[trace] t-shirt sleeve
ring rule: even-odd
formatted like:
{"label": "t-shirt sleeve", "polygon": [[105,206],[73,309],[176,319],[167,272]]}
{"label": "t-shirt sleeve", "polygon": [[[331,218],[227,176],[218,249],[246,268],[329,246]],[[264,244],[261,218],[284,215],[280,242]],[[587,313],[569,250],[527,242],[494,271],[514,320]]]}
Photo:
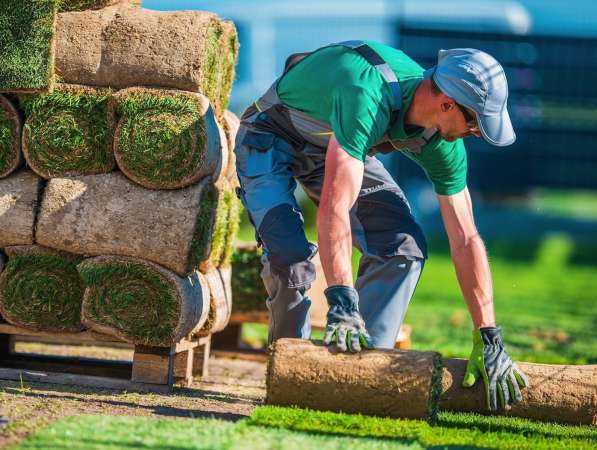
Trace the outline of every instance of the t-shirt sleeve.
{"label": "t-shirt sleeve", "polygon": [[423,168],[434,187],[435,192],[441,195],[452,195],[460,192],[466,187],[467,169],[467,157],[463,139],[458,139],[452,142],[445,141],[438,133],[427,145],[423,146],[421,152],[417,153],[406,151],[405,154]]}
{"label": "t-shirt sleeve", "polygon": [[369,89],[360,86],[350,85],[348,86],[338,86],[332,95],[332,108],[330,120],[331,128],[340,146],[348,153],[363,162],[368,151],[383,135],[388,127],[390,116],[389,106],[385,105],[380,95]]}

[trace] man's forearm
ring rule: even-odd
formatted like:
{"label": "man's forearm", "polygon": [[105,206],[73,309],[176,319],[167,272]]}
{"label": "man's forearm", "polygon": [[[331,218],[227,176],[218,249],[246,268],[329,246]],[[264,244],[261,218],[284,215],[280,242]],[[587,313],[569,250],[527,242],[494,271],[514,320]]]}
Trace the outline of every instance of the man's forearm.
{"label": "man's forearm", "polygon": [[325,203],[321,203],[318,210],[317,221],[319,252],[327,283],[329,286],[338,285],[353,286],[351,261],[352,257],[352,241],[350,223],[348,211],[342,211],[332,205]]}
{"label": "man's forearm", "polygon": [[480,236],[477,235],[467,240],[462,246],[452,248],[452,257],[455,267],[458,280],[475,328],[495,326],[495,319],[493,305],[493,292],[491,275],[485,247]]}

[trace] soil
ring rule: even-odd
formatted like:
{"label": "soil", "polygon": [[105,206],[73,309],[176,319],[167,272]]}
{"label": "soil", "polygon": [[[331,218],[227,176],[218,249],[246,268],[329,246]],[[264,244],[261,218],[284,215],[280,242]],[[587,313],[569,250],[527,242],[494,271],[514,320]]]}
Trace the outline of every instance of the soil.
{"label": "soil", "polygon": [[[225,420],[235,421],[249,415],[257,405],[261,404],[265,396],[265,363],[233,359],[211,358],[209,376],[197,381],[189,388],[176,387],[171,394],[141,393],[58,385],[16,382],[0,380],[0,448],[19,442],[32,432],[62,417],[82,414],[147,416],[175,418],[183,420],[201,417],[212,417]],[[15,347],[16,352],[26,352],[58,355],[131,360],[133,350],[102,347],[58,345],[18,342]]]}

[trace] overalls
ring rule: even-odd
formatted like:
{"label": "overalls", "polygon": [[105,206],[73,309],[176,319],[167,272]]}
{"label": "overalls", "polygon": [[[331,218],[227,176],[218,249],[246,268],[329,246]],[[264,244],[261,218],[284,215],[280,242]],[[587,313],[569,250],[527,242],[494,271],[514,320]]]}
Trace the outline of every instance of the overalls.
{"label": "overalls", "polygon": [[[311,301],[306,294],[315,277],[315,267],[311,260],[317,251],[317,246],[306,239],[301,211],[294,196],[297,181],[312,200],[318,205],[323,184],[326,149],[332,132],[329,126],[281,103],[277,93],[278,79],[261,98],[244,112],[236,140],[236,165],[240,186],[238,193],[256,230],[256,236],[264,249],[261,275],[269,297],[265,300],[270,313],[269,343],[281,337],[309,338],[311,331],[308,312]],[[362,252],[355,287],[359,294],[359,308],[376,348],[393,348],[409,303],[420,277],[427,252],[423,232],[412,216],[409,205],[402,191],[378,159],[367,154],[364,164],[364,178],[357,200],[349,212],[353,244]],[[384,61],[368,46],[360,41],[352,41],[333,45],[344,45],[356,51],[378,69],[394,93],[394,117],[401,106],[400,87],[395,75]],[[391,144],[386,135],[378,150],[384,148],[398,149],[406,147],[412,149],[424,145],[437,130],[428,130],[421,139]],[[287,59],[286,71],[308,54],[295,54]]]}

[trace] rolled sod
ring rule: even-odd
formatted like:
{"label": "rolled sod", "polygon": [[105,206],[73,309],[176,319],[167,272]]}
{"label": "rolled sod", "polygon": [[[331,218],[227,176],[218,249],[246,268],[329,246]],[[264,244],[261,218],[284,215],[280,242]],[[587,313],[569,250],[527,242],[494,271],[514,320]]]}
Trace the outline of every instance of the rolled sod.
{"label": "rolled sod", "polygon": [[215,194],[217,199],[215,209],[215,219],[211,236],[211,243],[208,256],[200,263],[199,268],[201,272],[206,273],[219,266],[222,259],[226,244],[227,235],[231,193],[226,186],[220,186],[216,189]]}
{"label": "rolled sod", "polygon": [[231,266],[233,255],[235,251],[237,237],[240,226],[241,216],[243,209],[242,203],[236,195],[236,193],[234,190],[227,192],[229,205],[225,242],[218,268],[227,268]]}
{"label": "rolled sod", "polygon": [[6,261],[6,257],[2,251],[0,251],[0,274],[1,274],[5,266]]}
{"label": "rolled sod", "polygon": [[262,250],[255,244],[244,244],[237,247],[232,256],[232,277],[231,281],[233,305],[233,310],[237,312],[260,311],[267,311],[266,302],[268,295],[260,275],[262,268],[261,260]]}
{"label": "rolled sod", "polygon": [[134,258],[107,256],[101,256],[83,261],[78,267],[79,272],[86,285],[82,310],[82,322],[90,329],[113,336],[130,343],[153,346],[169,346],[192,334],[200,329],[207,318],[209,305],[209,290],[197,271],[186,277],[179,277],[174,273],[154,263]]}
{"label": "rolled sod", "polygon": [[228,295],[228,291],[226,287],[224,277],[229,276],[225,272],[223,276],[216,268],[206,273],[202,273],[201,275],[209,287],[210,304],[208,317],[200,331],[196,334],[203,336],[215,333],[223,330],[227,325],[229,321],[231,313],[231,300]]}
{"label": "rolled sod", "polygon": [[40,245],[91,256],[108,255],[132,256],[155,262],[183,276],[189,275],[208,257],[215,218],[215,207],[217,203],[217,191],[209,178],[187,188],[170,191],[143,189],[116,171],[108,174],[83,176],[75,178],[55,178],[49,181],[45,190],[36,228],[36,240]]}
{"label": "rolled sod", "polygon": [[233,113],[227,110],[224,114],[223,119],[223,123],[228,145],[229,152],[228,153],[228,161],[226,171],[226,178],[234,184],[238,183],[236,171],[236,160],[234,150],[236,137],[240,124],[239,118]]}
{"label": "rolled sod", "polygon": [[219,176],[224,162],[221,134],[208,98],[198,93],[142,88],[128,88],[114,94],[112,107],[118,122],[114,137],[114,152],[118,166],[127,177],[146,188],[155,189],[178,189],[188,186],[210,174],[215,181]]}
{"label": "rolled sod", "polygon": [[221,21],[222,31],[220,41],[220,47],[222,50],[220,61],[220,66],[219,101],[217,104],[219,108],[218,112],[223,114],[227,107],[235,78],[235,67],[238,56],[239,44],[236,28],[233,22],[229,21]]}
{"label": "rolled sod", "polygon": [[80,11],[92,9],[99,9],[120,4],[141,6],[141,0],[59,0],[59,11],[61,12]]}
{"label": "rolled sod", "polygon": [[226,69],[236,59],[228,55],[231,51],[230,46],[223,47],[221,41],[225,25],[212,13],[200,11],[159,12],[133,7],[122,6],[118,8],[105,8],[100,10],[58,14],[56,37],[56,70],[64,82],[68,83],[119,88],[138,86],[157,86],[201,93],[209,98],[216,111],[224,111],[225,107],[220,104],[221,89],[220,72]]}
{"label": "rolled sod", "polygon": [[0,179],[8,176],[18,168],[23,160],[21,148],[21,137],[22,121],[15,107],[7,97],[0,95]]}
{"label": "rolled sod", "polygon": [[111,114],[107,114],[111,91],[107,89],[99,89],[76,85],[57,84],[53,92],[34,96],[23,96],[22,101],[26,116],[22,143],[24,156],[32,170],[45,179],[60,177],[105,173],[112,171],[116,167],[112,149],[112,138],[114,127]]}
{"label": "rolled sod", "polygon": [[298,339],[279,339],[273,344],[268,362],[266,383],[267,387],[266,404],[287,406],[361,414],[385,417],[435,420],[437,412],[442,383],[441,357],[438,353],[397,350],[369,350],[356,354],[338,352],[319,343]]}
{"label": "rolled sod", "polygon": [[54,50],[55,46],[54,29],[58,0],[40,0],[30,1],[0,0],[0,92],[36,92],[52,90],[54,80]]}
{"label": "rolled sod", "polygon": [[[513,405],[509,410],[500,414],[544,421],[579,425],[580,424],[597,425],[597,365],[556,365],[518,362],[518,366],[529,379],[529,386],[522,390],[522,401]],[[461,384],[465,374],[467,361],[460,359],[443,359],[443,392],[440,403],[440,409],[451,411],[487,413],[482,382],[480,379],[472,388],[463,388]]]}
{"label": "rolled sod", "polygon": [[43,180],[34,173],[26,169],[21,169],[9,176],[0,180],[0,247],[19,245],[29,245],[34,243],[34,226],[39,203],[38,198],[43,187]]}
{"label": "rolled sod", "polygon": [[81,317],[81,307],[85,286],[77,271],[77,265],[83,258],[34,245],[32,246],[18,246],[5,248],[8,259],[5,270],[0,274],[0,313],[8,323],[28,329],[51,332],[76,332],[82,330]]}

